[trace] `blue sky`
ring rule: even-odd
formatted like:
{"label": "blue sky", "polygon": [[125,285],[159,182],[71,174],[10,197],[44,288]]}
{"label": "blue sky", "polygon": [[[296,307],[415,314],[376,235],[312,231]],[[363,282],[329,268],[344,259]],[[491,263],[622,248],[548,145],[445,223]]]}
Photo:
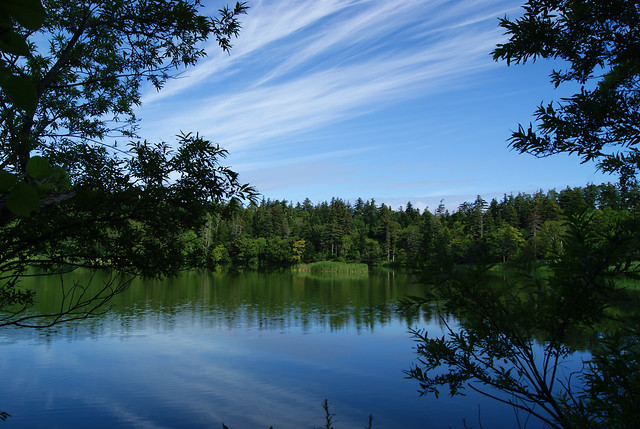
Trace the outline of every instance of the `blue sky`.
{"label": "blue sky", "polygon": [[[480,194],[487,200],[507,193],[530,192],[616,180],[596,172],[593,164],[581,165],[576,157],[560,156],[539,159],[509,150],[507,140],[519,123],[530,123],[535,106],[568,95],[571,88],[553,89],[548,77],[553,65],[545,61],[510,67],[493,61],[489,52],[505,38],[497,17],[520,15],[521,1],[359,0],[249,0],[250,11],[242,20],[243,28],[230,55],[220,52],[214,43],[207,47],[208,57],[157,92],[152,90],[144,94],[138,115],[142,119],[140,134],[148,139],[170,141],[179,131],[196,131],[230,151],[225,163],[240,173],[241,180],[253,184],[265,198],[299,202],[308,197],[315,203],[336,197],[353,202],[359,197],[398,207],[410,200],[415,207],[435,209],[441,199],[450,210]],[[204,0],[211,15],[224,3]]]}

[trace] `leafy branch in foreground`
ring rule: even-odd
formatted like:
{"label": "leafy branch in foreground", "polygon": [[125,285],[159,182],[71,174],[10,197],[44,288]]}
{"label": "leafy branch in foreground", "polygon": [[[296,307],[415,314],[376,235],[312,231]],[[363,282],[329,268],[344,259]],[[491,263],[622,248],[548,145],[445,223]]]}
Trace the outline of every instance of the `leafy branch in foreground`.
{"label": "leafy branch in foreground", "polygon": [[[69,167],[74,171],[81,171],[72,187],[74,196],[63,203],[51,205],[27,217],[13,215],[7,218],[0,232],[0,239],[5,245],[0,251],[0,286],[3,297],[0,303],[11,306],[7,311],[18,316],[23,310],[14,310],[15,305],[30,306],[33,297],[18,287],[19,279],[28,276],[48,276],[82,268],[94,270],[117,270],[120,274],[151,276],[173,275],[186,268],[208,267],[206,258],[201,254],[202,249],[190,244],[193,239],[186,232],[202,229],[208,213],[221,201],[231,198],[250,198],[255,194],[252,188],[237,181],[237,174],[218,164],[218,159],[227,155],[224,150],[197,135],[179,135],[178,147],[174,152],[165,144],[154,145],[144,142],[132,143],[133,157],[122,160],[110,156],[104,148],[77,155],[76,162]],[[92,304],[74,300],[74,305],[59,311],[65,321],[69,315],[88,314]],[[104,285],[112,294],[122,290],[128,281],[121,278]],[[22,319],[4,317],[3,324],[22,324]],[[106,303],[101,293],[93,297],[95,303]],[[190,164],[188,159],[197,159],[197,165]]]}
{"label": "leafy branch in foreground", "polygon": [[566,65],[564,69],[554,70],[550,76],[555,88],[566,82],[579,85],[580,91],[557,102],[539,106],[535,113],[536,125],[521,126],[512,134],[511,145],[518,151],[539,156],[547,156],[558,153],[577,154],[582,162],[595,161],[602,171],[619,175],[622,184],[636,184],[640,173],[640,98],[638,94],[640,87],[640,56],[638,52],[640,21],[640,10],[637,3],[625,0],[612,0],[605,2],[589,0],[571,1],[543,0],[530,0],[523,6],[525,14],[514,20],[502,18],[499,25],[506,30],[509,40],[497,46],[493,53],[495,59],[517,64],[540,58],[562,60]]}
{"label": "leafy branch in foreground", "polygon": [[[209,215],[222,202],[255,197],[254,188],[238,182],[238,174],[220,163],[227,151],[199,135],[181,133],[175,144],[149,143],[136,136],[138,119],[134,114],[145,80],[158,90],[182,68],[190,66],[206,55],[201,43],[213,37],[224,52],[229,50],[240,29],[239,17],[249,9],[243,2],[221,9],[217,18],[200,15],[200,0],[112,1],[29,0],[0,3],[0,100],[0,278],[0,325],[43,326],[93,314],[115,294],[127,287],[130,276],[161,276],[207,265],[188,234],[201,228]],[[78,268],[119,271],[91,296],[89,285],[74,285],[59,312],[41,318],[27,313],[34,300],[33,294],[20,286],[20,279],[29,276],[55,276]],[[120,138],[130,142],[123,151]]]}
{"label": "leafy branch in foreground", "polygon": [[[62,297],[56,308],[51,312],[44,313],[28,312],[34,302],[34,293],[29,290],[17,291],[27,294],[27,297],[19,297],[11,302],[0,302],[0,327],[9,326],[32,328],[48,328],[60,323],[84,319],[88,317],[103,314],[108,310],[107,303],[116,295],[127,289],[134,277],[111,273],[97,285],[94,284],[95,271],[88,281],[83,283],[75,281],[69,286],[65,285],[64,277],[60,274],[59,285]],[[0,296],[4,297],[16,293],[15,289],[8,289],[0,291]],[[51,287],[54,287],[54,279],[50,277]]]}
{"label": "leafy branch in foreground", "polygon": [[[613,275],[628,270],[628,250],[638,242],[637,224],[621,222],[605,235],[595,229],[588,215],[571,218],[564,241],[565,252],[552,266],[552,273],[549,277],[524,276],[518,281],[495,282],[488,274],[488,266],[432,270],[424,279],[433,285],[433,296],[427,299],[413,299],[416,305],[435,305],[445,330],[443,337],[432,337],[424,330],[412,330],[417,345],[418,363],[405,374],[418,381],[421,395],[433,393],[437,396],[445,385],[452,396],[464,393],[467,388],[526,412],[554,428],[583,427],[616,427],[619,422],[640,417],[638,409],[624,405],[628,401],[637,401],[640,388],[635,370],[640,347],[637,342],[638,330],[628,319],[615,317],[608,310],[613,294],[618,290]],[[592,360],[585,360],[583,370],[569,370],[569,362],[580,358],[578,347],[572,345],[572,340],[578,333],[591,339]],[[454,315],[459,321],[459,326],[450,322],[449,315]],[[613,389],[606,383],[616,380],[619,384]]]}

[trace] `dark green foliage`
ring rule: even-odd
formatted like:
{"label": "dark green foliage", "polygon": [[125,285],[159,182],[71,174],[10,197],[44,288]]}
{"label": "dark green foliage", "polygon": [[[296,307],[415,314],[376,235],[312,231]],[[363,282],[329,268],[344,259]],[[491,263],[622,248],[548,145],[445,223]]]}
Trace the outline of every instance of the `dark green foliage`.
{"label": "dark green foliage", "polygon": [[[239,183],[237,173],[219,164],[227,152],[198,134],[179,134],[175,143],[152,143],[138,139],[133,111],[140,102],[141,85],[148,80],[158,89],[180,68],[192,65],[205,55],[201,42],[213,37],[226,52],[240,27],[238,17],[248,9],[243,3],[221,10],[216,18],[200,15],[200,1],[84,1],[43,0],[45,16],[36,11],[28,18],[22,9],[43,9],[37,2],[2,2],[2,7],[12,13],[0,19],[0,226],[0,325],[11,324],[28,325],[34,318],[25,312],[34,296],[20,289],[19,280],[24,275],[51,275],[79,268],[118,270],[93,301],[86,294],[86,285],[72,288],[73,304],[59,312],[66,319],[86,316],[129,283],[125,275],[161,276],[174,274],[188,268],[212,266],[210,255],[216,250],[202,246],[194,232],[202,230],[212,219],[210,214],[223,202],[232,208],[234,199],[254,198],[254,189]],[[35,92],[34,106],[11,92],[6,76],[27,80]]]}
{"label": "dark green foliage", "polygon": [[640,339],[637,333],[627,331],[605,336],[600,342],[599,346],[592,351],[593,357],[584,376],[586,382],[588,386],[584,406],[589,414],[593,415],[595,420],[606,423],[608,428],[629,428],[637,425],[640,414]]}
{"label": "dark green foliage", "polygon": [[[604,232],[595,227],[590,215],[569,218],[563,255],[551,263],[551,274],[546,276],[523,276],[517,281],[496,282],[496,277],[490,276],[487,265],[454,268],[438,266],[425,273],[424,280],[433,285],[431,298],[414,300],[418,305],[435,304],[446,333],[441,337],[434,337],[424,330],[412,331],[417,344],[418,364],[406,373],[419,382],[421,394],[433,393],[437,396],[443,387],[452,395],[464,394],[465,389],[471,389],[530,413],[553,427],[611,427],[624,419],[637,419],[639,410],[635,405],[638,393],[636,332],[625,318],[617,318],[606,310],[617,287],[611,274],[626,271],[629,250],[637,248],[638,230],[624,220],[616,223],[612,229]],[[571,376],[563,370],[577,351],[571,340],[578,333],[592,338],[593,354],[588,371]],[[460,326],[450,324],[449,315],[455,315]],[[611,339],[623,338],[616,343]],[[602,330],[606,321],[607,331]]]}
{"label": "dark green foliage", "polygon": [[294,271],[313,272],[354,273],[368,273],[368,267],[366,264],[358,263],[347,263],[327,261],[321,261],[308,264],[297,264],[291,269]]}
{"label": "dark green foliage", "polygon": [[[245,207],[234,204],[219,208],[201,235],[209,252],[214,249],[222,250],[229,258],[215,259],[222,266],[225,261],[236,267],[281,267],[300,262],[332,261],[365,263],[369,265],[389,264],[414,268],[446,259],[462,264],[475,263],[479,258],[485,262],[515,262],[522,263],[551,261],[563,253],[563,238],[567,217],[591,212],[595,225],[603,234],[620,218],[630,217],[634,209],[633,198],[624,197],[637,192],[634,187],[625,193],[619,186],[604,184],[531,194],[506,195],[499,201],[495,199],[488,203],[478,196],[474,202],[462,204],[456,212],[449,213],[442,209],[436,215],[427,210],[422,213],[408,204],[406,209],[394,210],[385,205],[377,206],[373,200],[351,204],[338,199],[313,205],[310,201],[295,205],[282,201],[265,200]],[[638,252],[632,253],[633,257],[640,259]],[[305,246],[300,250],[301,240]]]}
{"label": "dark green foliage", "polygon": [[[0,265],[7,290],[13,289],[16,283],[10,282],[34,268],[46,272],[62,272],[77,267],[100,269],[113,269],[133,275],[156,276],[177,274],[182,269],[209,266],[202,247],[192,245],[196,237],[188,235],[188,231],[201,230],[206,223],[207,215],[221,200],[231,197],[249,195],[250,189],[237,183],[235,176],[217,165],[217,160],[226,154],[223,150],[196,135],[184,135],[179,138],[177,151],[170,151],[164,145],[152,146],[145,143],[135,143],[134,152],[146,155],[121,161],[106,156],[102,150],[91,154],[85,168],[108,169],[109,173],[100,177],[86,174],[73,185],[73,197],[61,204],[54,204],[31,216],[12,219],[0,230],[0,239],[5,245],[0,252]],[[183,152],[197,152],[201,164],[196,171],[184,167]],[[156,159],[156,163],[141,163],[140,160]],[[169,183],[169,175],[178,177]],[[132,182],[130,173],[138,179]]]}
{"label": "dark green foliage", "polygon": [[0,53],[4,54],[0,58],[0,87],[6,95],[18,108],[28,112],[35,110],[37,99],[36,89],[33,83],[29,78],[16,73],[11,70],[11,63],[6,60],[12,56],[19,57],[29,55],[29,45],[14,27],[14,21],[27,30],[34,31],[40,28],[47,16],[39,0],[6,0],[0,3]]}
{"label": "dark green foliage", "polygon": [[[533,0],[526,2],[524,16],[511,22],[506,16],[500,23],[511,39],[494,50],[494,58],[516,63],[545,58],[564,60],[568,69],[551,73],[555,86],[568,82],[579,83],[580,92],[555,104],[541,105],[536,112],[537,125],[514,132],[510,144],[519,151],[544,156],[562,152],[577,154],[583,162],[594,160],[602,171],[619,174],[621,187],[613,199],[608,185],[569,189],[547,197],[558,205],[557,211],[538,194],[531,205],[519,198],[503,200],[502,209],[492,202],[489,213],[503,217],[488,249],[503,249],[503,258],[510,254],[518,232],[531,233],[527,257],[535,259],[543,252],[549,266],[548,275],[537,277],[524,270],[517,284],[487,279],[488,268],[480,263],[474,268],[453,268],[451,264],[435,266],[424,275],[435,293],[430,299],[416,299],[416,304],[436,304],[445,329],[443,338],[430,337],[426,331],[414,330],[419,360],[406,374],[419,382],[421,393],[437,393],[445,386],[453,396],[469,388],[528,413],[555,428],[584,428],[635,427],[640,418],[638,364],[639,351],[637,318],[608,310],[623,275],[637,282],[640,272],[632,262],[639,260],[640,222],[636,187],[640,165],[639,135],[640,9],[637,3],[623,0],[606,2]],[[590,335],[591,359],[572,374],[564,374],[565,362],[575,357],[576,349],[571,340],[575,333]],[[453,313],[461,326],[451,326],[447,320]],[[628,210],[619,210],[621,200]]]}
{"label": "dark green foliage", "polygon": [[[104,145],[103,139],[121,136],[131,137],[135,131],[135,117],[132,109],[140,103],[140,86],[144,80],[151,81],[159,90],[177,67],[192,65],[206,54],[198,43],[212,36],[217,38],[222,48],[226,50],[230,48],[229,39],[238,32],[239,25],[235,17],[247,9],[242,5],[221,11],[221,17],[214,19],[199,15],[199,1],[172,1],[152,2],[146,1],[70,2],[62,0],[47,0],[44,4],[47,15],[39,35],[50,41],[49,52],[38,50],[31,44],[25,61],[17,61],[10,55],[4,59],[12,74],[25,77],[35,83],[37,98],[37,109],[25,113],[9,105],[0,112],[2,123],[0,134],[3,151],[2,165],[17,170],[23,169],[33,150],[47,153],[48,157],[63,165],[73,160],[76,152],[90,147]],[[15,31],[26,38],[31,33],[18,27]]]}
{"label": "dark green foliage", "polygon": [[507,43],[498,45],[494,52],[494,59],[517,64],[540,58],[563,60],[567,68],[553,71],[550,81],[557,87],[564,83],[576,83],[581,87],[579,92],[558,102],[540,106],[536,111],[536,126],[522,127],[512,134],[511,145],[520,152],[543,156],[564,152],[578,155],[584,163],[594,159],[601,170],[619,175],[623,184],[636,184],[640,170],[640,98],[638,94],[640,79],[640,10],[637,3],[626,0],[603,1],[585,0],[578,1],[532,0],[525,3],[523,16],[515,20],[504,18],[500,22],[510,39]]}

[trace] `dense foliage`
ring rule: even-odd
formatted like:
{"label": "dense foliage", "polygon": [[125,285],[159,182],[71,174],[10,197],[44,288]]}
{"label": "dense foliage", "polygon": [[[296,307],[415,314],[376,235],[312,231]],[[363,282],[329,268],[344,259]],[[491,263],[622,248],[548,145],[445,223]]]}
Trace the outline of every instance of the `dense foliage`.
{"label": "dense foliage", "polygon": [[[563,69],[552,72],[551,81],[556,87],[567,82],[580,85],[577,94],[537,108],[535,125],[520,126],[509,142],[517,150],[543,157],[562,152],[579,155],[582,162],[595,161],[599,169],[619,176],[625,210],[617,211],[607,197],[604,208],[589,209],[591,192],[584,193],[588,201],[569,195],[567,222],[563,224],[545,277],[523,270],[519,282],[487,278],[487,267],[479,260],[473,267],[457,268],[452,265],[433,265],[424,278],[435,294],[414,302],[437,307],[445,332],[440,338],[425,330],[414,330],[418,361],[406,374],[419,382],[421,394],[436,393],[446,386],[453,397],[468,388],[525,412],[524,425],[532,415],[554,428],[634,428],[640,418],[640,381],[638,377],[640,350],[637,310],[625,315],[612,309],[615,299],[627,287],[637,289],[639,279],[640,219],[636,191],[626,192],[637,185],[640,165],[638,146],[640,62],[639,49],[640,8],[638,3],[624,0],[605,2],[589,0],[529,0],[520,18],[499,20],[510,40],[494,49],[494,58],[512,64],[541,58],[554,59]],[[589,354],[580,356],[571,340],[576,333],[590,332]],[[535,210],[529,219],[533,236],[537,237],[536,227],[539,210]],[[538,256],[539,249],[533,240],[533,257]],[[455,325],[449,321],[451,313],[459,320]],[[573,363],[582,363],[582,368],[569,369]]]}
{"label": "dense foliage", "polygon": [[[603,184],[530,194],[505,195],[487,202],[478,196],[475,201],[464,203],[451,213],[442,204],[434,211],[414,209],[411,203],[396,211],[385,204],[377,205],[374,200],[365,201],[358,199],[354,204],[338,199],[313,205],[309,200],[294,204],[283,201],[264,200],[246,207],[231,205],[213,215],[197,238],[198,246],[204,247],[209,261],[221,265],[230,264],[236,267],[271,267],[286,266],[294,263],[327,260],[367,263],[371,265],[389,263],[411,267],[446,258],[458,263],[471,263],[481,258],[486,262],[554,260],[562,251],[567,217],[589,212],[600,230],[605,233],[617,219],[629,217],[635,208],[632,196],[638,192],[623,194],[618,185]],[[637,254],[629,257],[640,258]]]}
{"label": "dense foliage", "polygon": [[[221,9],[217,18],[201,15],[202,4],[197,0],[74,1],[56,0],[31,0],[23,2],[3,2],[0,23],[0,244],[0,325],[41,326],[90,314],[128,284],[127,275],[161,276],[198,266],[203,261],[184,234],[202,226],[213,206],[234,199],[254,196],[252,187],[239,183],[237,173],[219,164],[227,151],[196,133],[180,133],[174,142],[148,142],[137,135],[138,118],[134,114],[144,88],[159,90],[173,74],[205,57],[204,42],[212,38],[226,52],[240,29],[239,17],[248,9],[243,3]],[[116,274],[97,295],[88,295],[86,285],[61,285],[69,299],[59,311],[45,318],[26,313],[34,296],[20,287],[20,279],[28,275],[52,276],[78,268],[113,269]]]}
{"label": "dense foliage", "polygon": [[494,52],[494,59],[517,64],[542,58],[558,60],[561,66],[550,75],[554,86],[577,84],[580,90],[573,95],[539,107],[535,112],[536,124],[520,128],[512,134],[511,145],[520,152],[543,156],[564,152],[578,155],[583,162],[594,160],[602,171],[618,174],[622,184],[637,182],[640,171],[640,32],[640,6],[637,2],[626,0],[593,1],[589,0],[531,0],[524,5],[524,14],[516,19],[503,18],[500,22],[510,40],[498,45]]}
{"label": "dense foliage", "polygon": [[[562,238],[563,249],[543,273],[523,270],[510,278],[492,276],[487,266],[481,263],[463,267],[432,266],[423,279],[431,286],[426,299],[418,298],[414,301],[437,309],[445,334],[440,336],[423,329],[413,330],[419,360],[406,374],[418,381],[421,394],[449,392],[452,396],[473,390],[526,412],[524,419],[535,416],[552,428],[632,427],[623,422],[637,421],[640,411],[640,387],[636,373],[638,367],[637,316],[635,310],[627,313],[616,310],[616,302],[639,277],[640,272],[631,260],[637,259],[640,229],[633,217],[614,218],[604,229],[595,212],[569,216]],[[631,292],[639,293],[636,286]]]}

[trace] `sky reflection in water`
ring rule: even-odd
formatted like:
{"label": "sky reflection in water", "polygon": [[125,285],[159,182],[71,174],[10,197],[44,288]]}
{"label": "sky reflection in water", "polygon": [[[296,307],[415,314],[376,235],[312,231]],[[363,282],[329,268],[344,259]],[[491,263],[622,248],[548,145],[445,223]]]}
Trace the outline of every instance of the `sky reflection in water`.
{"label": "sky reflection in water", "polygon": [[194,274],[162,284],[136,283],[126,295],[116,298],[116,307],[103,318],[59,327],[54,331],[7,330],[0,332],[1,349],[0,376],[5,381],[0,409],[13,415],[4,425],[8,428],[29,427],[220,427],[223,422],[231,428],[311,428],[323,425],[322,399],[327,398],[336,417],[335,429],[366,427],[369,413],[373,414],[375,428],[455,428],[464,426],[479,427],[478,413],[484,428],[514,427],[513,410],[471,395],[465,398],[418,397],[416,381],[405,379],[402,373],[415,359],[413,344],[407,331],[410,326],[428,327],[436,335],[440,326],[431,322],[408,320],[394,310],[399,298],[420,291],[406,275],[375,274],[358,279],[303,277],[281,274],[249,273],[235,276]]}

